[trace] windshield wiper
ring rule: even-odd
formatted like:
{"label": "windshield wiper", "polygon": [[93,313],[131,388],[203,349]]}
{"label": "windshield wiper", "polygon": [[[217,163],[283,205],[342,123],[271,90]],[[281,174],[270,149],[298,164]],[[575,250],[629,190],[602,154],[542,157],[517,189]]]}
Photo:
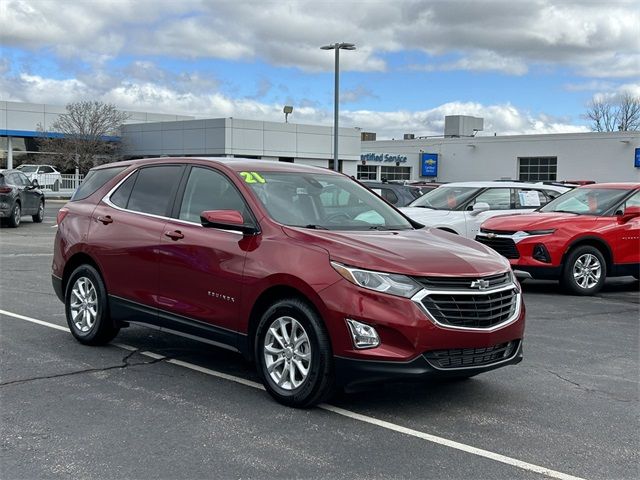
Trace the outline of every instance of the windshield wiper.
{"label": "windshield wiper", "polygon": [[307,224],[309,225],[305,225],[304,228],[322,230],[329,230],[329,229],[323,226],[314,224]]}
{"label": "windshield wiper", "polygon": [[[581,214],[573,211],[561,210],[554,210],[551,212],[547,212],[550,213],[567,213],[572,214],[579,215]],[[547,213],[546,211],[545,213]]]}
{"label": "windshield wiper", "polygon": [[417,205],[416,207],[420,208],[424,208],[433,209],[435,210],[435,207],[433,207],[425,205]]}

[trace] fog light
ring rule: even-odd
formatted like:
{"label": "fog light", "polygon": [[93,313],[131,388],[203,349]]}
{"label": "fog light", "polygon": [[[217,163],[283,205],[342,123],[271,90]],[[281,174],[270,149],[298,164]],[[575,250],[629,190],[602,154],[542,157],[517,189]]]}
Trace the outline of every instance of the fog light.
{"label": "fog light", "polygon": [[354,345],[357,349],[376,348],[380,343],[379,337],[374,327],[351,319],[346,319],[352,338]]}
{"label": "fog light", "polygon": [[539,243],[534,246],[532,257],[537,260],[546,263],[551,263],[550,255],[544,244]]}

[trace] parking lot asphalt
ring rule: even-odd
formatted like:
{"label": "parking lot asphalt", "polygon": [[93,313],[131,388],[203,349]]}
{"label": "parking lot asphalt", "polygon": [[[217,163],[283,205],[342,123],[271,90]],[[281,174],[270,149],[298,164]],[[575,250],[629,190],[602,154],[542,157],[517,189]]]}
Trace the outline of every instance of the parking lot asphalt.
{"label": "parking lot asphalt", "polygon": [[258,386],[253,367],[234,354],[207,345],[140,327],[125,328],[109,347],[87,347],[76,343],[65,329],[64,308],[51,289],[50,270],[55,214],[62,202],[48,202],[46,222],[36,225],[26,218],[19,229],[0,228],[0,392],[1,422],[0,477],[9,478],[448,478],[638,478],[640,457],[639,386],[640,297],[638,284],[632,277],[609,280],[601,295],[589,298],[562,295],[554,282],[528,282],[524,284],[527,319],[524,362],[463,381],[384,385],[364,392],[338,395],[329,405],[307,410],[295,410],[278,405]]}

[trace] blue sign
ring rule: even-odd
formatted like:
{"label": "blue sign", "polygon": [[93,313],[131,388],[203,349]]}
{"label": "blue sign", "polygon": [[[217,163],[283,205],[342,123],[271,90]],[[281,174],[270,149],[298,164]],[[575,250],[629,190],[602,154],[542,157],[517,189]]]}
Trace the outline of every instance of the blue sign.
{"label": "blue sign", "polygon": [[421,176],[430,177],[437,177],[438,173],[438,154],[430,153],[421,153]]}
{"label": "blue sign", "polygon": [[634,165],[636,168],[640,168],[640,148],[635,148],[635,160]]}

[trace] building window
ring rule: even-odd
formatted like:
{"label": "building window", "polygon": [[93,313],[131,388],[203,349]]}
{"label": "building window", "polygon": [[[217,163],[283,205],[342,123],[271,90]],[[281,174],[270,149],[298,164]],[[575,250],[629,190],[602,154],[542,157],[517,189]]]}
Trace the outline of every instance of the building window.
{"label": "building window", "polygon": [[373,165],[357,165],[357,180],[377,180],[377,171],[378,167]]}
{"label": "building window", "polygon": [[519,180],[524,181],[553,181],[557,180],[557,157],[518,157],[519,167]]}
{"label": "building window", "polygon": [[390,181],[399,180],[411,180],[411,167],[381,166],[381,180],[386,180]]}

